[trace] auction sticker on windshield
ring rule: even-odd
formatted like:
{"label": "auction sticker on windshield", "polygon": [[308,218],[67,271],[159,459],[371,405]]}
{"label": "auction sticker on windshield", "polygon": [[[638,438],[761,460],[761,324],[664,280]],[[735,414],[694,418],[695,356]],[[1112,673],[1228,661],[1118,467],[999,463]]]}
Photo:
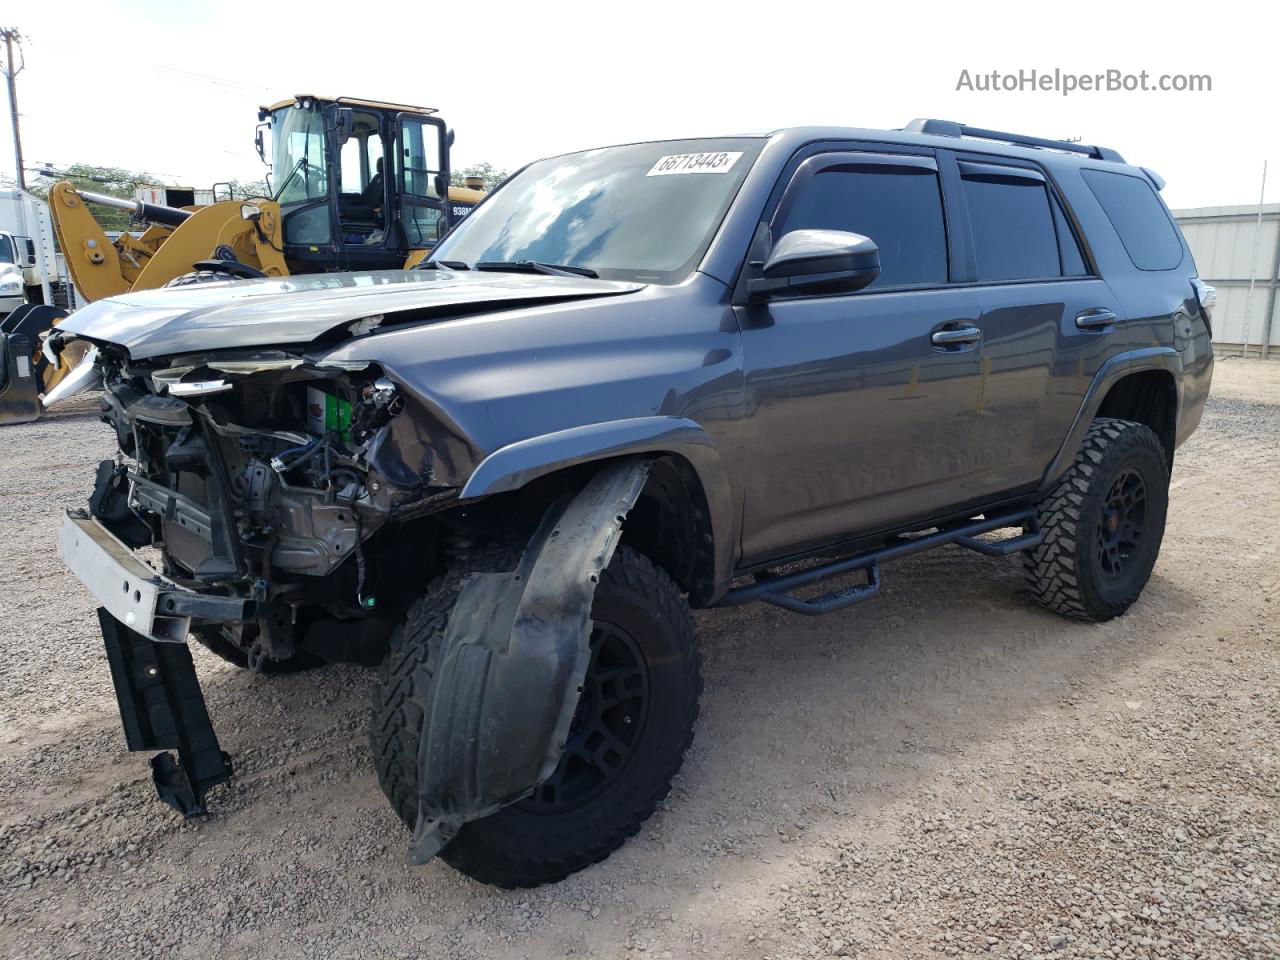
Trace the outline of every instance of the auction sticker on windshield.
{"label": "auction sticker on windshield", "polygon": [[728,172],[741,157],[743,152],[704,152],[660,157],[645,176],[653,176],[703,173],[722,174]]}

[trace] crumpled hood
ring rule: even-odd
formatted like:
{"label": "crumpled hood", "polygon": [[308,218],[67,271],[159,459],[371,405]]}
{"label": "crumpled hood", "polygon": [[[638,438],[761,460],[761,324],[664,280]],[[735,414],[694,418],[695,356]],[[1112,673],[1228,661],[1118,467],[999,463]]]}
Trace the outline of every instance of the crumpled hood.
{"label": "crumpled hood", "polygon": [[321,274],[192,285],[127,294],[101,300],[77,310],[58,324],[61,331],[126,347],[134,360],[183,353],[265,346],[306,345],[329,332],[363,318],[383,315],[382,329],[396,322],[398,313],[447,318],[454,307],[467,314],[491,304],[495,310],[518,306],[524,301],[559,301],[626,294],[643,289],[642,284],[546,275],[493,272],[455,272],[436,270],[390,270],[360,273]]}

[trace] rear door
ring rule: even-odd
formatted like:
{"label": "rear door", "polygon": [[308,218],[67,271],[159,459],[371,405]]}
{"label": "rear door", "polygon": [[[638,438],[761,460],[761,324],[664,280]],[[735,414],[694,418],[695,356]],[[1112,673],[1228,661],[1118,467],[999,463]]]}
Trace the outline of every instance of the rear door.
{"label": "rear door", "polygon": [[396,118],[394,190],[398,195],[397,211],[400,230],[407,249],[429,249],[442,237],[452,222],[447,199],[449,176],[447,130],[443,119],[401,112]]}
{"label": "rear door", "polygon": [[1037,483],[1068,432],[1094,374],[1106,356],[1108,335],[1116,328],[1121,308],[1107,284],[1090,270],[1065,206],[1045,172],[1030,162],[959,153],[954,171],[968,226],[972,276],[981,304],[982,353],[979,407],[992,424],[986,457],[992,469],[982,492],[991,495]]}

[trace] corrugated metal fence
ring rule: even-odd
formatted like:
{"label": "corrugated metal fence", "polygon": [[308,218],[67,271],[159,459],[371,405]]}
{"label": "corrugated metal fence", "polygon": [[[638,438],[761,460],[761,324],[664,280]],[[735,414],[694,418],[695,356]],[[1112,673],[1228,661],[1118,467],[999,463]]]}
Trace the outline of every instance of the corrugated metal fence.
{"label": "corrugated metal fence", "polygon": [[[1258,205],[1193,208],[1173,211],[1193,253],[1200,277],[1217,289],[1218,300],[1214,315],[1214,341],[1217,352],[1227,355],[1240,355],[1247,340],[1250,355],[1280,359],[1280,233],[1280,204],[1263,205],[1260,231],[1258,230]],[[1250,295],[1251,266],[1254,273],[1253,289]]]}

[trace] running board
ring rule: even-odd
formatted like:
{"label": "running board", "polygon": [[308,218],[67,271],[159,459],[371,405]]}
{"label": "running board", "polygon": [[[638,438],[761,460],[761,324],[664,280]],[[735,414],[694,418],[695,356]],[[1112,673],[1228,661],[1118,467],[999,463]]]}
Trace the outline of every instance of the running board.
{"label": "running board", "polygon": [[[734,606],[756,601],[763,601],[803,615],[816,616],[830,613],[867,600],[877,595],[880,589],[879,563],[953,543],[988,556],[1004,556],[1038,546],[1043,538],[1034,508],[1018,512],[955,524],[921,536],[897,536],[880,548],[780,576],[762,576],[753,584],[730,590],[719,602],[718,606]],[[810,599],[798,598],[789,592],[839,575],[859,570],[866,570],[867,582],[847,587]],[[975,539],[980,535],[997,529],[1022,526],[1024,533],[995,542]]]}

